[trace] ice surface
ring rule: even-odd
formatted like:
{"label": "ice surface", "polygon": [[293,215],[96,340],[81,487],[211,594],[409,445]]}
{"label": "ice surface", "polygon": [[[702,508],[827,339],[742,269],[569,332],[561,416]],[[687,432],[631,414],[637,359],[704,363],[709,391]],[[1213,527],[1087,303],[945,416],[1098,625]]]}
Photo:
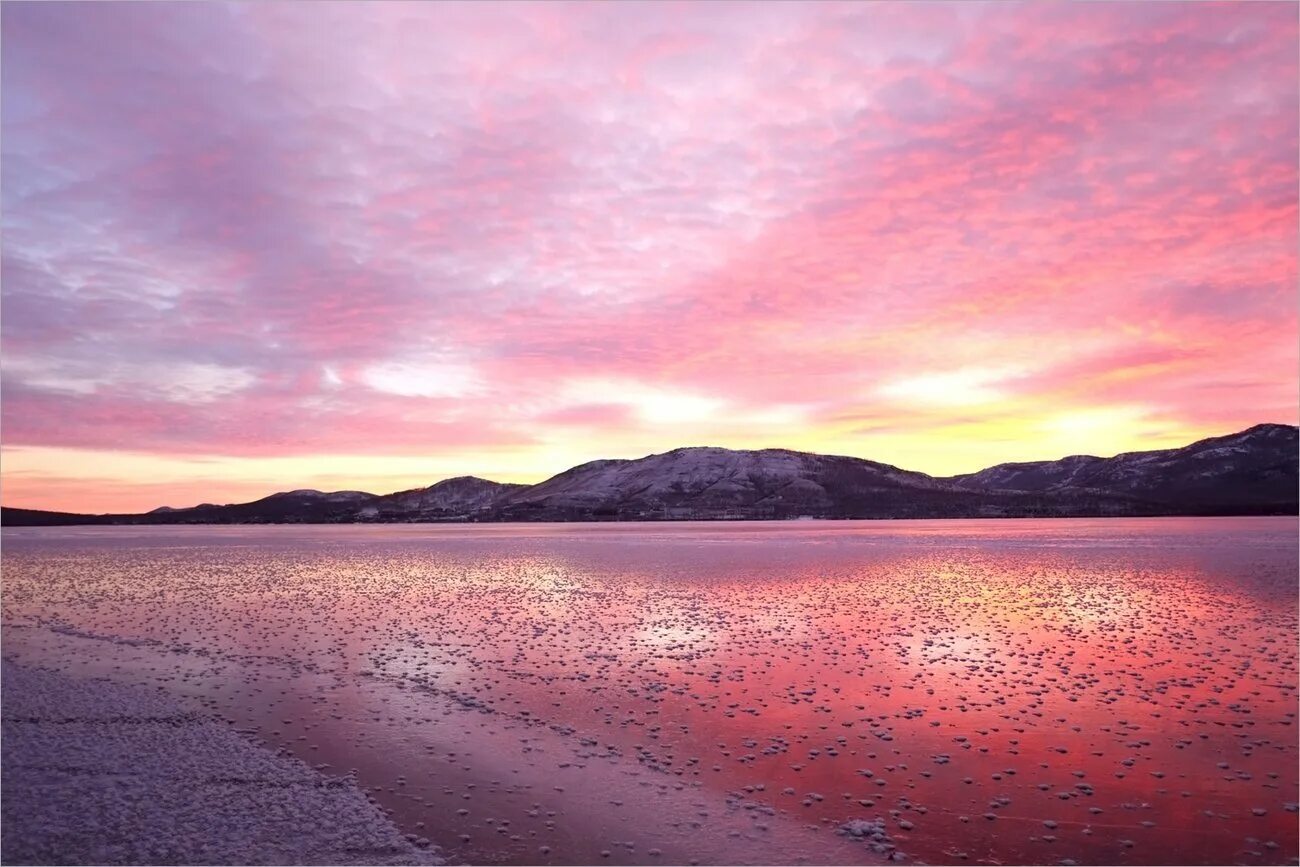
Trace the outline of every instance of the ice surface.
{"label": "ice surface", "polygon": [[432,850],[411,844],[349,779],[325,776],[297,759],[278,754],[242,736],[212,716],[188,710],[168,696],[144,689],[22,667],[7,661],[3,665],[3,813],[2,857],[5,864],[347,864],[351,863],[442,864]]}
{"label": "ice surface", "polygon": [[[852,523],[51,529],[5,531],[3,616],[7,657],[183,693],[310,763],[349,770],[403,832],[434,838],[454,860],[498,864],[607,864],[932,863],[1292,863],[1297,853],[1296,542],[1295,518]],[[87,799],[81,815],[103,817]]]}

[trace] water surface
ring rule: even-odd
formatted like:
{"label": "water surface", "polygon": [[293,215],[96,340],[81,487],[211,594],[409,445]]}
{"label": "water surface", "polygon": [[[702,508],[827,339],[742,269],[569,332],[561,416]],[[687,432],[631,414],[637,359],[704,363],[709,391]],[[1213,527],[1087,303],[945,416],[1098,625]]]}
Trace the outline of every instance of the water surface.
{"label": "water surface", "polygon": [[[469,863],[872,863],[897,850],[906,860],[934,863],[1294,863],[1297,853],[1297,522],[1294,518],[638,524],[15,528],[4,530],[4,653],[23,662],[153,685],[202,701],[243,728],[337,774],[352,771],[404,829],[430,837]],[[835,832],[857,818],[883,821],[890,849]]]}

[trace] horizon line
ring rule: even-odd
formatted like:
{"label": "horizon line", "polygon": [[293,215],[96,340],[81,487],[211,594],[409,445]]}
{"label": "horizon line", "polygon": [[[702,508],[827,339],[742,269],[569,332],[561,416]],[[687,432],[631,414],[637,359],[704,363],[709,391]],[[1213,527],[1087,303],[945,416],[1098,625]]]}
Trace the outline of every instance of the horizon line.
{"label": "horizon line", "polygon": [[558,476],[589,464],[604,461],[633,462],[681,451],[710,449],[735,453],[781,452],[865,461],[938,480],[954,479],[972,475],[1000,466],[1049,463],[1080,457],[1108,460],[1127,455],[1149,452],[1173,451],[1211,440],[1241,435],[1262,427],[1282,427],[1300,430],[1300,425],[1281,422],[1257,422],[1241,429],[1199,438],[1174,447],[1121,451],[1108,456],[1081,453],[1069,454],[1054,458],[1024,461],[1002,461],[971,472],[942,475],[936,475],[861,456],[808,451],[779,447],[748,449],[709,445],[679,446],[664,451],[652,452],[636,458],[594,458],[569,466],[536,482],[499,481],[470,473],[465,473],[444,477],[428,484],[402,488],[384,493],[376,493],[358,488],[343,488],[327,491],[311,488],[294,488],[274,491],[247,501],[223,503],[200,503],[189,506],[174,507],[163,504],[141,512],[70,512],[62,510],[10,505],[3,501],[3,491],[0,483],[0,507],[56,514],[77,514],[91,516],[140,515],[163,509],[181,511],[207,506],[221,507],[254,503],[279,495],[301,492],[327,495],[345,493],[355,493],[381,497],[427,489],[456,479],[474,479],[496,485],[518,485],[530,487],[542,484]]}

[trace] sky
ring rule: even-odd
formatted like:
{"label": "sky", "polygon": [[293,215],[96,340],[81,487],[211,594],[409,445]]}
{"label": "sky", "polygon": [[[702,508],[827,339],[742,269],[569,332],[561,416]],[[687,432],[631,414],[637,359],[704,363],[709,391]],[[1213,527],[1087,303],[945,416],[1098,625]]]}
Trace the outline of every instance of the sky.
{"label": "sky", "polygon": [[793,449],[860,456],[942,476],[1002,462],[1175,446],[1263,422],[1297,422],[1297,187],[1300,44],[1295,3],[693,3],[6,3],[0,9],[0,229],[0,487],[5,505],[96,512],[243,501],[290,488],[401,490],[464,474],[531,483],[591,458],[632,458],[687,445]]}

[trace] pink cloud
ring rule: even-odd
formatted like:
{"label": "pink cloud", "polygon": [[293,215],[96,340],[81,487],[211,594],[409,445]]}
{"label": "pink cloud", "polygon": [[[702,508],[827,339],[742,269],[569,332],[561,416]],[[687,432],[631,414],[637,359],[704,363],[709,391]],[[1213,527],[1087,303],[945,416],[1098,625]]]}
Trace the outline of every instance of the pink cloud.
{"label": "pink cloud", "polygon": [[[528,449],[579,424],[592,432],[591,457],[613,444],[675,434],[643,430],[625,407],[566,402],[566,382],[596,377],[720,400],[736,415],[806,404],[812,426],[866,416],[890,427],[952,423],[920,406],[910,422],[878,403],[876,385],[962,369],[1032,367],[1002,386],[1021,408],[1143,404],[1191,430],[1296,419],[1297,29],[1292,9],[1282,4],[685,4],[671,17],[643,4],[18,5],[4,8],[4,442],[194,454],[408,453],[478,444]],[[455,395],[394,395],[368,385],[367,372],[384,365],[419,371],[454,365],[476,386]],[[152,382],[138,371],[199,371],[196,386]],[[790,432],[805,443],[821,429]]]}

